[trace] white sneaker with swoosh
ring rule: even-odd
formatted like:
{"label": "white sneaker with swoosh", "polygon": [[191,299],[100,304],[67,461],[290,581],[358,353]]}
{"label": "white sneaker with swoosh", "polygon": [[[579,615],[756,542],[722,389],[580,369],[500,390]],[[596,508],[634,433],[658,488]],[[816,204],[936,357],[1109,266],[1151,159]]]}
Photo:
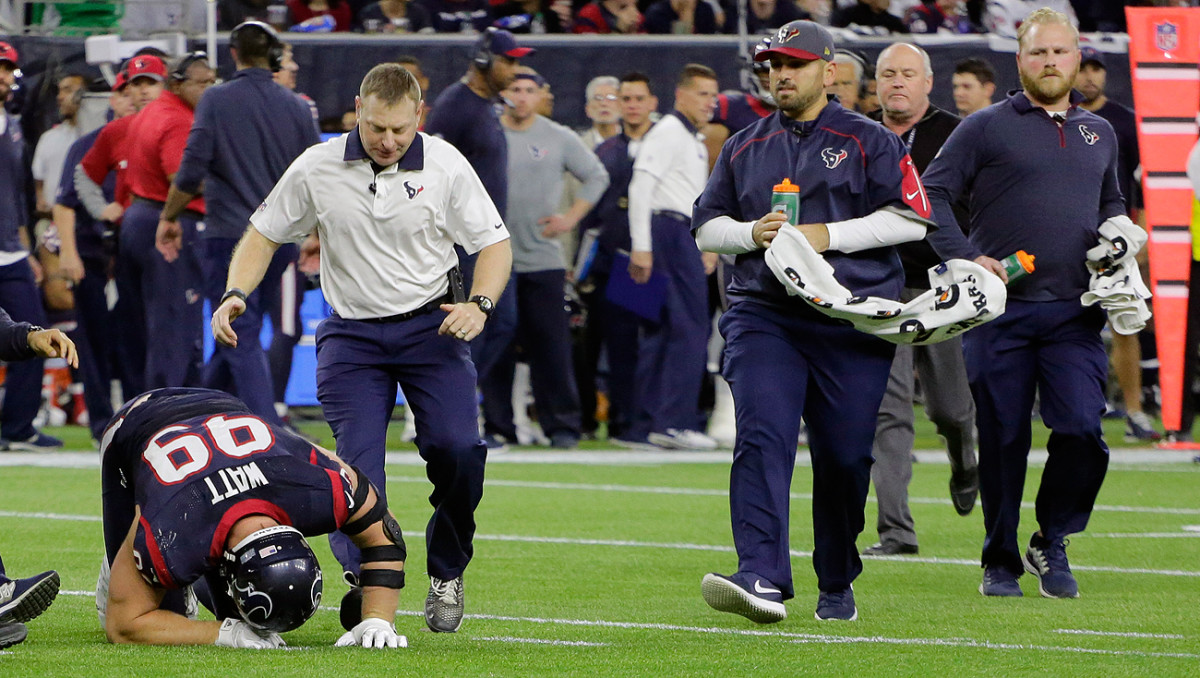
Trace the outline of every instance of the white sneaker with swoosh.
{"label": "white sneaker with swoosh", "polygon": [[[735,613],[761,624],[778,622],[786,619],[787,615],[780,590],[763,585],[765,580],[751,573],[737,573],[729,578],[715,573],[708,573],[702,579],[702,595],[706,603],[718,611]],[[753,580],[753,585],[746,585]]]}

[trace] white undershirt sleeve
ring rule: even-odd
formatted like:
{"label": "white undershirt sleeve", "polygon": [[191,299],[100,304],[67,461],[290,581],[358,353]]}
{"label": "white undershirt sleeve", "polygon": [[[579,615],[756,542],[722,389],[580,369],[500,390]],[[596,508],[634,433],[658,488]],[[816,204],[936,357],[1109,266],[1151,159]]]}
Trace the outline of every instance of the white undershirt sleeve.
{"label": "white undershirt sleeve", "polygon": [[837,222],[827,223],[829,238],[828,249],[849,253],[921,240],[925,238],[927,231],[927,224],[887,209],[881,209],[868,216]]}
{"label": "white undershirt sleeve", "polygon": [[698,248],[702,251],[713,252],[721,254],[740,254],[750,252],[758,249],[753,237],[753,230],[754,222],[741,222],[727,216],[720,216],[707,221],[696,230],[695,235]]}
{"label": "white undershirt sleeve", "polygon": [[651,219],[651,201],[653,192],[658,182],[658,178],[648,172],[635,169],[628,191],[628,215],[631,239],[631,251],[646,252],[652,252]]}

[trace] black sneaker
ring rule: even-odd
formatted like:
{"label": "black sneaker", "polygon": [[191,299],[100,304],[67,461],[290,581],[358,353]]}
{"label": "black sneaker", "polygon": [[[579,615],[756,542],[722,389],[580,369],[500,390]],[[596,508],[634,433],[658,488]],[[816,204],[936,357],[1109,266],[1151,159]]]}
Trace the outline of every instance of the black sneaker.
{"label": "black sneaker", "polygon": [[23,623],[15,622],[8,622],[4,623],[0,623],[0,650],[23,642],[27,636],[27,628]]}
{"label": "black sneaker", "polygon": [[852,587],[839,592],[830,592],[822,591],[819,595],[815,616],[816,620],[832,620],[855,621],[858,617]]}
{"label": "black sneaker", "polygon": [[1064,539],[1052,543],[1036,533],[1031,538],[1030,543],[1022,558],[1025,569],[1039,579],[1039,592],[1043,597],[1054,598],[1079,598],[1078,585],[1071,571],[1065,552],[1068,542]]}
{"label": "black sneaker", "polygon": [[992,597],[1022,597],[1023,593],[1018,582],[1019,574],[1015,574],[1001,566],[990,566],[985,568],[979,591],[982,595]]}
{"label": "black sneaker", "polygon": [[425,604],[425,618],[428,626],[432,631],[450,633],[456,632],[462,624],[464,608],[464,599],[463,580],[461,576],[451,580],[443,580],[430,576],[430,587]]}
{"label": "black sneaker", "polygon": [[27,622],[37,617],[51,605],[59,591],[60,581],[58,573],[54,571],[47,571],[29,578],[14,580],[0,579],[0,623],[19,622]]}
{"label": "black sneaker", "polygon": [[787,617],[781,591],[766,579],[752,573],[739,572],[729,577],[714,573],[706,574],[702,579],[701,595],[709,606],[719,611],[737,614],[760,624],[780,622]]}
{"label": "black sneaker", "polygon": [[914,544],[906,544],[894,541],[885,541],[875,544],[863,550],[861,555],[868,556],[914,555],[919,554],[919,547]]}

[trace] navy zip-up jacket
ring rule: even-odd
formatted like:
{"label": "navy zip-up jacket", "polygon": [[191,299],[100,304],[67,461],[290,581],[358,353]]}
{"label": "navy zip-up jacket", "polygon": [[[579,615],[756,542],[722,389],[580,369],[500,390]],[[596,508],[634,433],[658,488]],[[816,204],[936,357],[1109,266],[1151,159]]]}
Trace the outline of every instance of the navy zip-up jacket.
{"label": "navy zip-up jacket", "polygon": [[292,161],[311,145],[320,141],[309,107],[294,93],[273,81],[271,72],[260,67],[236,71],[229,81],[206,91],[196,109],[185,152],[174,181],[178,188],[188,193],[200,193],[202,181],[206,213],[204,237],[241,238],[254,211],[267,196]]}
{"label": "navy zip-up jacket", "polygon": [[26,322],[14,322],[6,311],[0,307],[0,360],[9,362],[34,358],[37,354],[29,347],[28,335],[32,328],[31,324]]}
{"label": "navy zip-up jacket", "polygon": [[[75,170],[86,154],[94,145],[103,127],[100,127],[82,136],[71,145],[66,156],[56,199],[56,203],[74,210],[76,216],[75,229],[77,251],[82,259],[102,259],[105,255],[103,245],[103,224],[94,219],[82,203],[77,192],[75,182]],[[112,202],[115,191],[116,173],[111,171],[102,184],[102,190],[106,200]]]}
{"label": "navy zip-up jacket", "polygon": [[[705,189],[693,206],[692,231],[714,218],[725,215],[739,221],[756,221],[771,210],[773,187],[787,177],[800,188],[800,223],[829,223],[864,217],[886,208],[934,226],[930,219],[929,204],[913,164],[900,138],[880,124],[845,108],[832,97],[815,120],[801,123],[776,112],[735,134],[724,145]],[[896,247],[888,246],[850,253],[829,250],[822,254],[833,267],[835,278],[853,293],[898,299],[904,284],[904,274]],[[763,249],[738,255],[727,294],[732,304],[748,297],[794,309],[808,309],[804,301],[790,297],[766,264]]]}
{"label": "navy zip-up jacket", "polygon": [[598,250],[592,269],[605,275],[609,272],[614,254],[619,250],[629,251],[631,247],[628,213],[628,191],[633,172],[634,158],[629,156],[630,139],[623,131],[601,143],[594,151],[610,177],[609,185],[580,225],[580,231],[599,226]]}
{"label": "navy zip-up jacket", "polygon": [[10,115],[0,105],[0,116],[7,116],[7,126],[3,134],[0,134],[0,252],[18,252],[23,249],[19,235],[19,230],[28,224],[28,198],[26,192],[28,188],[28,166],[27,149],[18,120]]}
{"label": "navy zip-up jacket", "polygon": [[[1098,243],[1098,226],[1107,219],[1126,213],[1118,182],[1118,149],[1115,133],[1107,121],[1077,106],[1083,97],[1073,90],[1065,122],[1059,125],[1041,108],[1034,106],[1022,90],[1005,100],[966,117],[951,135],[923,177],[940,228],[928,238],[942,259],[961,258],[972,260],[983,254],[999,260],[1021,249],[1036,257],[1034,273],[1008,287],[1009,299],[1026,301],[1076,300],[1089,286],[1085,252]],[[964,192],[969,193],[969,240],[958,227],[950,205]]]}

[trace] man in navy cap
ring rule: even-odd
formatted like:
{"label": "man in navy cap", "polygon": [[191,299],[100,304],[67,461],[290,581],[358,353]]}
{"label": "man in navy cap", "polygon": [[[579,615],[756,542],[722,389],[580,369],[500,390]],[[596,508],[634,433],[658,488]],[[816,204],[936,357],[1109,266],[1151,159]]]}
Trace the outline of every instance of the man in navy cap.
{"label": "man in navy cap", "polygon": [[836,77],[833,36],[820,25],[804,20],[785,24],[755,58],[770,62],[770,87],[779,110],[733,135],[724,145],[706,187],[693,208],[692,227],[700,250],[738,255],[728,290],[729,308],[719,325],[726,342],[723,371],[734,396],[737,432],[730,482],[730,508],[739,568],[731,577],[710,573],[702,580],[702,596],[711,607],[764,624],[786,619],[785,600],[794,597],[789,544],[790,491],[801,417],[808,423],[813,473],[813,563],[819,590],[816,619],[855,620],[858,613],[851,585],[863,568],[854,541],[863,528],[875,423],[893,358],[894,345],[841,324],[787,293],[765,263],[765,250],[789,217],[772,209],[772,187],[788,179],[799,186],[799,206],[794,226],[833,268],[838,281],[856,294],[899,299],[905,279],[895,245],[922,239],[930,223],[930,206],[903,141],[888,129],[850,111],[824,92]]}

